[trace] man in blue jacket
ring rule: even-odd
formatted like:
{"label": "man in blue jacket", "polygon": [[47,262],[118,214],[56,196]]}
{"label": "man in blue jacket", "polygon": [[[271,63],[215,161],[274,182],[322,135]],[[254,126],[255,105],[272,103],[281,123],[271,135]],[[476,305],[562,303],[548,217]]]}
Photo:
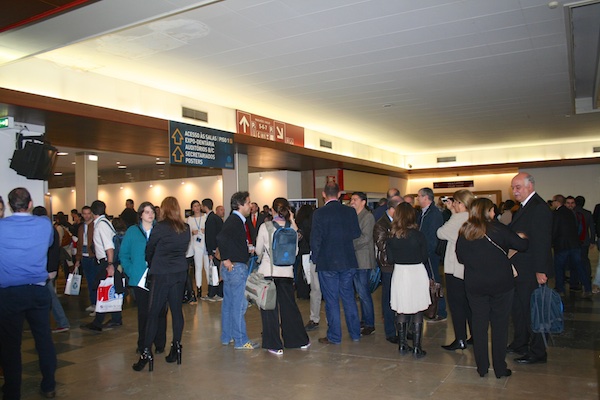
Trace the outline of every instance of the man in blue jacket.
{"label": "man in blue jacket", "polygon": [[21,345],[23,322],[27,320],[34,338],[39,358],[39,364],[42,375],[41,392],[47,398],[55,398],[55,372],[57,364],[56,354],[51,335],[50,320],[51,296],[45,285],[48,277],[47,266],[47,253],[54,240],[53,228],[49,219],[36,217],[30,214],[33,204],[30,194],[26,188],[15,188],[9,194],[8,199],[13,215],[0,221],[0,323],[1,363],[4,370],[5,383],[3,387],[4,399],[20,399],[22,366],[21,359]]}
{"label": "man in blue jacket", "polygon": [[325,308],[328,325],[327,336],[319,339],[319,343],[330,344],[339,344],[341,340],[341,324],[339,303],[340,297],[343,304],[347,328],[353,341],[360,341],[360,324],[357,307],[354,297],[354,289],[353,282],[358,264],[354,249],[353,240],[361,236],[361,231],[356,213],[352,208],[342,205],[338,200],[341,194],[339,187],[336,182],[328,182],[322,194],[325,199],[325,205],[314,212],[310,242],[312,253],[312,260],[316,265],[322,293],[326,304]]}

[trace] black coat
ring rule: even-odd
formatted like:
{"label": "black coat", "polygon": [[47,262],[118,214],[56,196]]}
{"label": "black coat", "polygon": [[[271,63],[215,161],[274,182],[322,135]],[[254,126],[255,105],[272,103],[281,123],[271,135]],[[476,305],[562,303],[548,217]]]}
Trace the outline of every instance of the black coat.
{"label": "black coat", "polygon": [[518,272],[517,281],[527,281],[535,278],[535,273],[544,273],[549,277],[553,277],[553,262],[551,250],[552,220],[553,222],[552,212],[545,200],[543,200],[536,192],[525,206],[515,213],[509,226],[515,233],[524,232],[530,242],[527,251],[519,252],[511,259]]}
{"label": "black coat", "polygon": [[156,275],[180,272],[188,270],[188,263],[186,258],[186,254],[189,244],[191,235],[189,225],[185,224],[186,229],[182,232],[178,233],[171,227],[167,221],[160,221],[154,227],[151,232],[146,248],[146,260],[148,263],[150,275]]}
{"label": "black coat", "polygon": [[580,245],[578,233],[578,223],[575,214],[569,209],[565,205],[561,206],[553,212],[552,239],[552,244],[555,251],[567,250],[580,248]]}
{"label": "black coat", "polygon": [[205,242],[208,254],[214,256],[217,246],[217,235],[220,233],[223,226],[223,220],[217,215],[212,211],[210,211],[205,222]]}
{"label": "black coat", "polygon": [[521,252],[528,249],[528,240],[521,238],[502,223],[493,220],[488,227],[487,234],[490,239],[504,250],[504,253],[486,238],[467,240],[463,235],[459,236],[456,246],[456,252],[458,260],[465,268],[464,282],[467,293],[479,295],[494,295],[504,293],[514,288],[514,278],[510,260],[506,254],[510,248]]}
{"label": "black coat", "polygon": [[217,242],[222,260],[229,260],[233,263],[248,263],[249,257],[246,232],[242,219],[236,214],[232,213],[226,220],[221,231],[217,236]]}

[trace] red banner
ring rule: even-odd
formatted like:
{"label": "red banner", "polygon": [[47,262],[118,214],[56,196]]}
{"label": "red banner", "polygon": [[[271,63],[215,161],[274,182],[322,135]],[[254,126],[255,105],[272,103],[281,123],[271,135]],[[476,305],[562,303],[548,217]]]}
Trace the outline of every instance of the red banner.
{"label": "red banner", "polygon": [[279,142],[301,147],[304,147],[304,128],[283,122],[237,110],[236,113],[236,133],[268,140]]}

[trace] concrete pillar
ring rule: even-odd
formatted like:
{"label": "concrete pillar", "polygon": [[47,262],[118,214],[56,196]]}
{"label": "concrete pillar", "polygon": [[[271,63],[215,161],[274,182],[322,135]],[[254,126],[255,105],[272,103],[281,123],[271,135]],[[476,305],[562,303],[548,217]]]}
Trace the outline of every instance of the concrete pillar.
{"label": "concrete pillar", "polygon": [[98,155],[87,152],[78,152],[75,156],[76,161],[75,176],[76,200],[76,207],[79,211],[85,205],[90,205],[94,200],[98,199]]}

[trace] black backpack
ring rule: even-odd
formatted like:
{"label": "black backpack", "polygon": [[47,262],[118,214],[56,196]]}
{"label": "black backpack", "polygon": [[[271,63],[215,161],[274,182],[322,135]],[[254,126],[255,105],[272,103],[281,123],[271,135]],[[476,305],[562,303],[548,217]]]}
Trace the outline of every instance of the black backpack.
{"label": "black backpack", "polygon": [[265,222],[270,237],[272,238],[269,252],[272,264],[276,266],[285,266],[294,265],[295,263],[298,246],[298,234],[294,229],[290,227],[290,221],[286,222],[285,226],[283,227],[270,221]]}
{"label": "black backpack", "polygon": [[113,265],[116,266],[120,265],[120,261],[119,254],[122,240],[124,236],[116,232],[116,231],[113,226],[108,220],[104,219],[103,221],[105,221],[110,227],[114,234],[113,239],[114,250],[113,251]]}

